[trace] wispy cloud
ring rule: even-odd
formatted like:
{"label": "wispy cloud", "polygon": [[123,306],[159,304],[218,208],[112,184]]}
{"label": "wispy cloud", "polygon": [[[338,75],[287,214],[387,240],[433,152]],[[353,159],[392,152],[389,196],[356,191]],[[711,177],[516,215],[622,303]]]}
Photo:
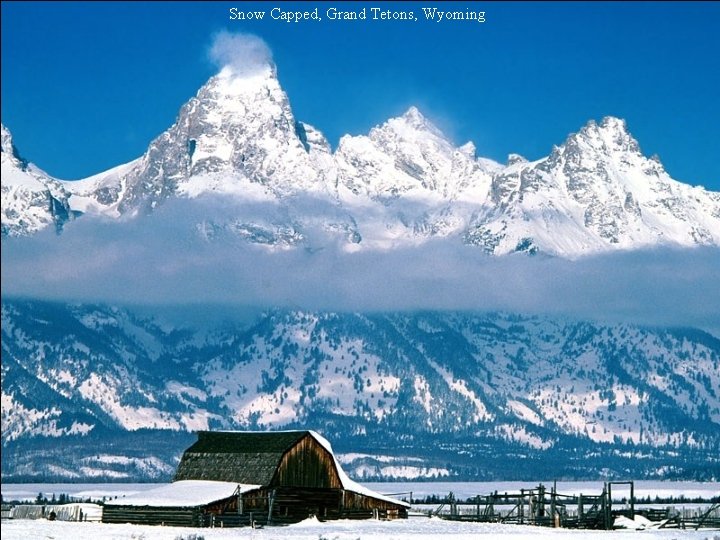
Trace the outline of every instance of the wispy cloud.
{"label": "wispy cloud", "polygon": [[220,68],[229,67],[235,75],[243,76],[252,75],[272,63],[272,53],[266,42],[256,35],[222,31],[214,35],[208,54],[210,60]]}
{"label": "wispy cloud", "polygon": [[433,309],[452,310],[500,310],[525,313],[542,313],[658,325],[678,325],[720,329],[720,249],[671,250],[667,249],[589,257],[577,261],[525,256],[488,257],[475,248],[444,240],[430,241],[421,246],[381,252],[369,250],[347,253],[339,241],[319,250],[293,249],[272,252],[228,234],[209,242],[197,233],[197,224],[212,215],[218,221],[229,220],[239,212],[269,215],[278,210],[259,205],[253,209],[225,203],[211,207],[186,200],[166,204],[151,216],[123,223],[101,223],[88,218],[76,221],[59,237],[47,232],[31,238],[2,240],[2,294],[62,300],[146,304],[224,304],[248,306],[354,311]]}

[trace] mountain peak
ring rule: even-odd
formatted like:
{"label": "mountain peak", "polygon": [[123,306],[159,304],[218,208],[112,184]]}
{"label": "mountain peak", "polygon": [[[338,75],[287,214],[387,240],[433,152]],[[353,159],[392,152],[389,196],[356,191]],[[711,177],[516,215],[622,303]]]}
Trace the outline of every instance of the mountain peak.
{"label": "mountain peak", "polygon": [[605,116],[599,124],[592,119],[576,133],[570,135],[560,150],[565,152],[600,155],[608,156],[612,154],[621,153],[640,154],[640,149],[636,140],[628,130],[625,120],[616,117]]}
{"label": "mountain peak", "polygon": [[24,170],[28,164],[19,154],[13,142],[12,135],[8,128],[4,124],[0,124],[1,135],[0,136],[0,150],[3,155],[3,161],[9,160],[17,167]]}
{"label": "mountain peak", "polygon": [[602,120],[599,127],[602,129],[610,131],[623,132],[628,133],[627,125],[625,120],[617,117],[609,116],[605,116]]}
{"label": "mountain peak", "polygon": [[9,129],[2,123],[1,128],[0,164],[2,171],[2,185],[1,236],[22,236],[32,234],[50,225],[54,225],[57,232],[61,231],[64,224],[77,215],[71,211],[68,201],[69,195],[62,182],[52,178],[39,168],[31,164],[20,156],[14,144]]}
{"label": "mountain peak", "polygon": [[421,131],[429,131],[438,135],[444,138],[444,136],[441,132],[427,117],[423,115],[417,107],[411,106],[400,118],[409,126]]}
{"label": "mountain peak", "polygon": [[416,106],[411,106],[402,116],[408,123],[413,124],[417,124],[421,125],[427,122],[426,118],[424,116]]}
{"label": "mountain peak", "polygon": [[[138,167],[125,178],[127,189],[120,210],[124,213],[140,207],[152,209],[163,200],[175,194],[194,196],[209,192],[239,192],[252,183],[275,195],[303,190],[312,191],[321,188],[321,173],[315,169],[308,156],[310,147],[305,129],[294,118],[287,95],[281,87],[274,64],[269,61],[254,64],[252,69],[241,69],[227,64],[201,88],[181,109],[175,124],[152,143]],[[322,146],[323,137],[313,132],[314,139]]]}
{"label": "mountain peak", "polygon": [[0,123],[0,130],[1,134],[0,139],[0,151],[7,153],[12,153],[12,136],[9,130],[5,125]]}
{"label": "mountain peak", "polygon": [[195,98],[202,102],[213,102],[217,105],[229,106],[234,109],[232,104],[238,100],[249,101],[261,101],[265,98],[277,98],[286,99],[277,78],[277,72],[274,66],[268,64],[251,71],[239,72],[230,66],[226,66],[218,73],[209,79],[200,89]]}
{"label": "mountain peak", "polygon": [[235,78],[250,78],[268,73],[275,77],[277,76],[277,67],[270,57],[268,57],[249,63],[239,63],[237,62],[228,64],[222,67],[220,73],[224,73]]}
{"label": "mountain peak", "polygon": [[207,85],[219,88],[230,94],[242,93],[248,89],[270,83],[279,85],[277,78],[277,70],[274,64],[268,63],[250,70],[239,70],[231,66],[226,66],[208,81]]}
{"label": "mountain peak", "polygon": [[411,106],[403,115],[390,119],[384,124],[378,128],[374,128],[371,132],[371,139],[373,136],[373,132],[378,129],[384,130],[388,128],[403,140],[417,140],[419,135],[423,139],[429,134],[445,143],[450,144],[447,138],[437,126],[436,126],[421,113],[417,107]]}

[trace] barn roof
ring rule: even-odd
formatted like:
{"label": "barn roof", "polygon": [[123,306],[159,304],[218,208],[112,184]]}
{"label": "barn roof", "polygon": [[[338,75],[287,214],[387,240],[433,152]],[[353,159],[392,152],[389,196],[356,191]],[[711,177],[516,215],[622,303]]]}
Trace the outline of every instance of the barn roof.
{"label": "barn roof", "polygon": [[141,492],[136,494],[106,502],[105,505],[118,506],[137,506],[187,508],[206,505],[229,498],[240,493],[244,493],[260,487],[256,485],[242,485],[232,482],[193,480],[183,480]]}
{"label": "barn roof", "polygon": [[186,451],[196,453],[284,453],[310,432],[306,431],[251,432],[227,431],[199,431],[198,440]]}
{"label": "barn roof", "polygon": [[208,431],[200,431],[196,442],[186,450],[176,473],[175,480],[193,479],[228,480],[244,484],[254,484],[269,485],[285,452],[310,433],[309,431],[255,432]]}

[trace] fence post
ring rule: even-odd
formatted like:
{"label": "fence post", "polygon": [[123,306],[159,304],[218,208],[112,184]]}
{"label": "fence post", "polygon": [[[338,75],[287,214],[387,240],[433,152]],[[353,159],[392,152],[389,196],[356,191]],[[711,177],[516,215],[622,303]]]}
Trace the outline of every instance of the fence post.
{"label": "fence post", "polygon": [[274,489],[269,493],[268,498],[269,498],[268,507],[268,514],[267,523],[270,524],[272,520],[272,516],[273,506],[276,492]]}

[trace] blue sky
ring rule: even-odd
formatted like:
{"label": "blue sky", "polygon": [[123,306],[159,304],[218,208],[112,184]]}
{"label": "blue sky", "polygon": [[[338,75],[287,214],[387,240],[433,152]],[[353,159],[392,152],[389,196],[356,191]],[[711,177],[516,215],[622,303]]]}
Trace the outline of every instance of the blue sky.
{"label": "blue sky", "polygon": [[[217,70],[207,55],[214,34],[222,30],[256,34],[269,44],[296,117],[321,129],[335,146],[342,133],[360,134],[415,104],[458,144],[473,140],[479,155],[503,161],[513,151],[532,159],[541,157],[588,121],[608,115],[623,117],[646,155],[658,154],[670,174],[679,180],[720,190],[720,2],[453,3],[455,9],[485,10],[487,22],[456,21],[437,23],[422,20],[422,6],[448,9],[446,4],[312,2],[302,3],[229,2],[138,3],[2,2],[2,121],[12,132],[22,154],[58,178],[73,179],[96,173],[139,156],[152,139],[172,124],[180,107]],[[229,8],[268,11],[277,6],[287,9],[357,9],[376,6],[406,11],[413,9],[421,19],[416,22],[360,21],[287,23],[270,19],[247,22],[229,21]]]}

